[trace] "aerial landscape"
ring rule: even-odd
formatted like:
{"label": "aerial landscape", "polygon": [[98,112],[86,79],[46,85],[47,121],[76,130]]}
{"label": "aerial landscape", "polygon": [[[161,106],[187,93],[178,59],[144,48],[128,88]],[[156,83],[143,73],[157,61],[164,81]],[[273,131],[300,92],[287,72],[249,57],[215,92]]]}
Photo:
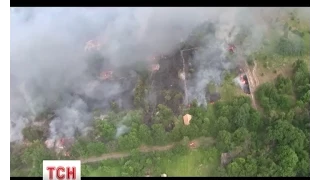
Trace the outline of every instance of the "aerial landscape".
{"label": "aerial landscape", "polygon": [[11,8],[10,43],[10,171],[11,177],[42,177],[42,160],[81,160],[81,175],[87,177],[93,176],[110,177],[178,177],[182,176],[231,177],[310,177],[310,8],[261,7],[253,8],[192,7],[122,8],[111,7],[91,8]]}

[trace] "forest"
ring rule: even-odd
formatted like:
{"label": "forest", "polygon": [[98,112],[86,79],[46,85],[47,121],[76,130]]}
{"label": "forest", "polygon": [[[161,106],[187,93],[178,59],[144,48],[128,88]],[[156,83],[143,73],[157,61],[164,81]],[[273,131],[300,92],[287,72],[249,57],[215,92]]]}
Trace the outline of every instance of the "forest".
{"label": "forest", "polygon": [[[260,82],[252,96],[243,92],[237,93],[239,88],[232,82],[234,74],[230,72],[226,73],[221,88],[210,82],[207,88],[208,94],[212,95],[219,90],[222,99],[202,106],[194,99],[188,106],[182,105],[183,93],[175,89],[162,89],[158,95],[162,102],[155,105],[145,100],[152,88],[146,67],[138,66],[137,70],[139,78],[134,87],[133,108],[129,109],[121,109],[115,101],[110,103],[111,110],[102,118],[98,110],[93,120],[93,128],[86,136],[76,132],[74,143],[69,147],[67,156],[47,148],[44,143],[44,132],[42,128],[29,126],[23,129],[24,140],[30,144],[11,144],[10,159],[11,176],[42,176],[42,160],[57,159],[80,159],[82,163],[82,176],[160,176],[164,173],[168,176],[264,177],[310,177],[310,75],[308,54],[309,50],[306,39],[310,38],[310,32],[293,28],[297,19],[291,19],[284,25],[283,32],[279,37],[251,56],[246,57],[247,63],[253,69],[256,60],[265,71],[258,72],[260,79],[273,75],[274,79]],[[290,69],[290,74],[280,73],[273,67],[269,67],[272,59],[280,58],[281,63],[289,58],[286,68]],[[193,115],[189,125],[185,125],[183,119],[186,114]],[[117,135],[119,124],[127,128],[123,135]],[[252,98],[256,100],[257,107],[253,107]]]}
{"label": "forest", "polygon": [[[180,117],[176,117],[170,109],[162,104],[158,105],[158,115],[152,118],[155,122],[150,128],[141,122],[143,110],[139,109],[126,112],[111,112],[105,120],[96,119],[93,132],[87,137],[79,137],[72,148],[70,159],[86,158],[92,156],[99,156],[109,152],[124,151],[130,151],[130,158],[121,158],[121,160],[108,160],[97,163],[83,165],[83,176],[97,175],[120,176],[144,176],[148,170],[158,175],[165,170],[162,160],[166,159],[173,162],[177,159],[192,153],[188,148],[187,144],[191,140],[203,137],[209,137],[214,139],[214,146],[209,144],[198,149],[201,158],[196,160],[205,166],[203,171],[209,176],[310,176],[309,154],[310,146],[310,82],[310,74],[306,62],[298,59],[293,66],[293,76],[289,78],[278,76],[274,83],[267,83],[260,86],[257,90],[255,95],[263,112],[252,109],[249,97],[240,96],[231,101],[220,101],[206,108],[197,106],[195,101],[185,113],[193,114],[192,122],[189,127],[183,125]],[[11,153],[11,161],[12,175],[25,176],[42,176],[42,159],[67,158],[65,157],[58,157],[52,152],[48,151],[41,141],[41,134],[36,130],[24,130],[25,137],[36,142],[24,150],[16,148]],[[174,148],[166,152],[141,153],[135,150],[143,144],[150,146],[160,146],[172,143],[177,143]],[[111,122],[123,120],[132,128],[129,133],[114,140],[116,128]],[[220,153],[229,153],[232,159],[226,166],[219,166]],[[176,123],[172,131],[166,131],[165,127],[171,123]],[[22,171],[30,166],[32,171]]]}

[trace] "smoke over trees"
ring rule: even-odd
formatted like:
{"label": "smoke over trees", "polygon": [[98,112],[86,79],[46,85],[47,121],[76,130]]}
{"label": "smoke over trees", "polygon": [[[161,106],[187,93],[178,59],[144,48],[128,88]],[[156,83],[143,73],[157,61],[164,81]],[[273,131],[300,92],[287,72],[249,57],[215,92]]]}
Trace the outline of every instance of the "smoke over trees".
{"label": "smoke over trees", "polygon": [[[12,174],[22,176],[41,176],[42,159],[72,159],[87,158],[113,152],[123,158],[118,162],[103,162],[98,171],[109,172],[112,165],[121,166],[120,174],[128,176],[143,176],[146,170],[160,174],[165,170],[172,169],[179,160],[176,155],[188,157],[188,148],[196,148],[203,145],[196,153],[205,154],[195,158],[197,162],[207,168],[211,174],[225,176],[275,176],[309,175],[309,129],[310,75],[307,64],[301,60],[294,62],[292,77],[279,76],[275,81],[260,85],[254,95],[263,111],[256,110],[251,103],[250,98],[236,95],[232,71],[249,58],[253,66],[256,59],[266,57],[271,52],[281,57],[301,57],[309,51],[305,39],[308,33],[284,24],[278,18],[282,11],[290,11],[286,8],[191,8],[18,8],[11,12],[11,137],[12,147],[16,148],[12,155],[12,170]],[[53,148],[44,147],[48,142],[59,143],[62,138],[70,140],[69,146],[64,149],[65,154],[53,152]],[[163,163],[159,153],[144,155],[138,152],[150,152],[160,147],[167,151],[164,157],[170,157],[170,163]],[[183,125],[182,116],[187,113],[193,115],[190,125]],[[221,154],[227,154],[226,166],[220,167],[219,160]],[[87,175],[92,171],[91,165],[84,165],[83,173]],[[276,33],[274,41],[266,41],[266,34]],[[307,11],[297,9],[301,22]],[[31,164],[31,172],[23,171]],[[86,49],[89,39],[92,47]],[[197,141],[204,137],[207,141]]]}

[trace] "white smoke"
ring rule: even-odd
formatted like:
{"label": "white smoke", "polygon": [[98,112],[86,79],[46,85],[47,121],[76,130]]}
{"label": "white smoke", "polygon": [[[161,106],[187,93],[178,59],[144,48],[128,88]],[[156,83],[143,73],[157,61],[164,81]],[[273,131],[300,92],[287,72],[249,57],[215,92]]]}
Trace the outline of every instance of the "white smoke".
{"label": "white smoke", "polygon": [[[17,125],[11,127],[11,141],[23,138],[20,133],[26,122],[25,118],[33,119],[30,115],[37,115],[47,109],[53,109],[57,117],[50,122],[51,136],[73,136],[76,129],[84,133],[91,122],[93,109],[98,108],[108,109],[110,100],[117,99],[125,105],[130,104],[129,96],[133,93],[134,77],[123,82],[102,83],[88,75],[87,70],[90,63],[89,55],[83,51],[86,41],[96,39],[104,45],[100,53],[103,59],[108,62],[101,65],[101,69],[119,68],[132,66],[135,62],[143,60],[151,54],[157,53],[166,54],[177,48],[180,44],[181,39],[187,39],[194,28],[203,22],[208,20],[214,23],[216,28],[215,36],[206,36],[206,44],[215,47],[219,50],[206,49],[195,55],[196,62],[200,69],[196,75],[196,80],[190,83],[190,94],[203,101],[203,90],[206,83],[213,79],[218,84],[221,80],[221,70],[212,68],[217,62],[223,68],[230,68],[228,63],[219,63],[223,59],[225,44],[233,41],[241,26],[250,27],[252,36],[245,40],[249,48],[253,49],[258,47],[261,42],[262,36],[268,27],[261,17],[259,8],[198,8],[194,7],[186,8],[64,8],[57,7],[52,8],[14,8],[11,12],[11,41],[10,45],[11,51],[11,84],[15,78],[15,82],[11,86],[11,112],[16,115],[11,117],[11,121]],[[25,88],[21,90],[21,83],[25,83]],[[228,33],[234,28],[231,37]],[[122,70],[126,72],[130,70]]]}

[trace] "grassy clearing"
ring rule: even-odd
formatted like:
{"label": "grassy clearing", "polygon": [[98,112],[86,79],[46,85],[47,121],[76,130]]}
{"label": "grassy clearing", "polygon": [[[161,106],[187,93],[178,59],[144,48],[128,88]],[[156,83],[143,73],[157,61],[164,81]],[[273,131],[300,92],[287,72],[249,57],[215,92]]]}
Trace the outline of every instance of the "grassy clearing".
{"label": "grassy clearing", "polygon": [[98,167],[87,165],[82,165],[82,176],[89,177],[97,177],[102,176],[116,177],[121,176],[121,165],[117,163],[111,163],[109,162],[114,162],[114,160],[107,160],[103,162],[100,163],[105,165],[103,165]]}
{"label": "grassy clearing", "polygon": [[118,160],[105,160],[97,163],[82,165],[82,175],[88,177],[107,176],[111,177],[122,176],[126,176],[126,172],[131,171],[136,171],[138,176],[144,176],[148,170],[151,176],[159,176],[164,173],[170,176],[211,176],[214,171],[220,164],[220,153],[216,148],[211,147],[209,148],[203,148],[187,150],[186,152],[176,153],[173,152],[174,150],[163,152],[141,154],[136,157],[130,158],[125,158]]}
{"label": "grassy clearing", "polygon": [[[177,176],[181,177],[186,176],[210,176],[213,169],[218,167],[219,165],[219,161],[220,153],[215,149],[208,150],[194,149],[196,150],[191,150],[185,155],[177,155],[170,159],[162,159],[159,165],[162,172],[166,173],[169,176]],[[210,152],[209,158],[207,155]]]}
{"label": "grassy clearing", "polygon": [[[268,36],[263,48],[255,56],[257,64],[256,75],[260,83],[261,84],[267,82],[273,81],[277,76],[281,74],[286,77],[290,77],[292,73],[292,63],[298,59],[306,60],[309,65],[310,61],[310,21],[305,20],[301,20],[296,16],[295,12],[292,12],[283,17],[280,22],[287,25],[290,31],[288,36],[293,36],[295,35],[299,36],[302,40],[307,50],[306,54],[302,56],[282,56],[274,53],[278,39],[283,35],[275,30],[273,30]],[[296,35],[301,33],[304,35]]]}
{"label": "grassy clearing", "polygon": [[292,68],[293,62],[294,62],[298,59],[306,60],[309,64],[310,62],[310,55],[305,55],[307,56],[297,57],[288,57],[274,56],[273,55],[274,59],[268,58],[264,60],[258,59],[257,58],[257,62],[256,75],[258,79],[260,84],[262,84],[266,82],[270,82],[274,80],[277,76],[281,74],[285,77],[291,77],[292,73]]}
{"label": "grassy clearing", "polygon": [[219,92],[221,96],[221,100],[224,101],[229,101],[233,99],[238,96],[243,96],[244,94],[244,93],[241,88],[236,86],[233,80],[233,79],[235,76],[235,74],[228,74],[225,79],[223,83],[218,89]]}

